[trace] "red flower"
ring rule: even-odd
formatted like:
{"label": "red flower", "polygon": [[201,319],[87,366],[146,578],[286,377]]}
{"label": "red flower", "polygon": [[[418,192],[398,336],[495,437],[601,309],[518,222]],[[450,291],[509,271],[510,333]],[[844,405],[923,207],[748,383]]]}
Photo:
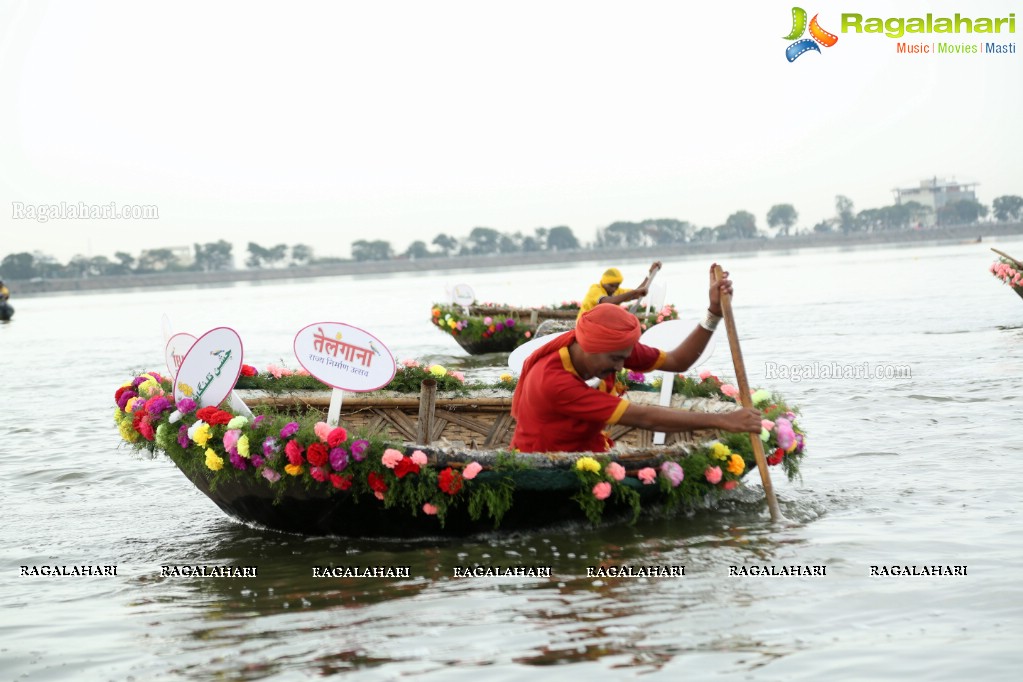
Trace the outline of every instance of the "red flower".
{"label": "red flower", "polygon": [[309,446],[306,453],[306,457],[309,463],[315,467],[320,467],[326,464],[328,460],[328,452],[325,446],[319,442],[315,442]]}
{"label": "red flower", "polygon": [[301,466],[303,463],[302,453],[304,448],[296,441],[290,439],[285,446],[285,452],[290,464],[297,466]]}
{"label": "red flower", "polygon": [[310,474],[313,478],[319,482],[325,482],[327,479],[327,474],[322,468],[316,467],[312,467],[310,470]]}
{"label": "red flower", "polygon": [[328,435],[327,441],[330,448],[335,448],[346,441],[348,435],[346,430],[342,427],[337,427],[331,431]]}
{"label": "red flower", "polygon": [[334,487],[343,491],[351,488],[353,481],[353,477],[350,475],[346,475],[330,474],[329,478]]}
{"label": "red flower", "polygon": [[462,486],[462,478],[460,473],[449,467],[441,472],[438,478],[438,487],[444,492],[450,495],[454,495],[459,492]]}
{"label": "red flower", "polygon": [[248,377],[256,376],[258,372],[255,367],[245,364],[243,364],[241,368],[241,375]]}
{"label": "red flower", "polygon": [[124,391],[131,389],[128,387],[123,386],[118,388],[115,392],[115,403],[119,403],[120,398]]}
{"label": "red flower", "polygon": [[213,406],[208,406],[198,410],[196,413],[197,418],[211,425],[226,425],[233,418],[231,414],[225,411],[219,409]]}
{"label": "red flower", "polygon": [[368,482],[370,489],[376,493],[380,493],[383,494],[388,488],[384,478],[375,472],[370,472],[368,476]]}
{"label": "red flower", "polygon": [[785,452],[782,448],[777,448],[774,453],[767,458],[767,464],[771,465],[775,465],[779,464],[782,460],[784,456]]}
{"label": "red flower", "polygon": [[143,437],[150,441],[154,441],[155,437],[155,432],[152,425],[150,415],[145,415],[140,421],[137,430]]}
{"label": "red flower", "polygon": [[394,472],[397,478],[401,479],[408,474],[420,474],[420,467],[408,457],[403,457],[394,468]]}
{"label": "red flower", "polygon": [[737,485],[737,481],[731,480],[722,483],[722,489],[729,490],[734,489]]}

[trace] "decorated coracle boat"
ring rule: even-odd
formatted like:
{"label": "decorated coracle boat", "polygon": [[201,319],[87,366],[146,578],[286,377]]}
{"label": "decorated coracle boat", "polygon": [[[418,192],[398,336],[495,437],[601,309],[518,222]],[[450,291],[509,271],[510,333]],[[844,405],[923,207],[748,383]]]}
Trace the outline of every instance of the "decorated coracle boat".
{"label": "decorated coracle boat", "polygon": [[1023,263],[1013,258],[1007,254],[996,249],[990,249],[1000,257],[989,267],[992,274],[1006,284],[1023,299]]}
{"label": "decorated coracle boat", "polygon": [[[254,416],[244,416],[224,406],[197,409],[183,400],[174,405],[168,398],[169,381],[153,372],[135,378],[118,388],[116,417],[122,437],[135,448],[165,453],[191,482],[227,514],[246,523],[291,533],[356,537],[413,537],[467,534],[495,529],[535,528],[578,519],[596,523],[606,518],[635,517],[645,508],[664,510],[702,503],[736,486],[754,465],[748,434],[683,434],[668,446],[652,446],[652,435],[637,431],[622,434],[616,449],[607,453],[521,453],[507,451],[510,398],[487,388],[483,395],[437,396],[434,379],[423,380],[419,397],[386,393],[345,398],[339,427],[323,422],[327,402],[321,391],[257,389],[239,392],[252,407]],[[762,391],[764,415],[774,418],[762,436],[772,456],[768,461],[795,476],[806,440],[787,405]],[[694,395],[677,397],[678,403],[712,412],[736,409],[724,383],[709,375],[700,379],[675,378]],[[633,391],[629,399],[643,399],[643,391]],[[452,424],[463,430],[445,435]],[[425,369],[419,366],[404,372],[410,375]]]}
{"label": "decorated coracle boat", "polygon": [[[496,304],[474,303],[466,307],[455,304],[433,304],[431,311],[431,320],[436,327],[449,335],[467,352],[473,355],[512,351],[535,336],[542,325],[549,327],[549,331],[561,331],[572,328],[579,311],[579,302],[568,302],[553,306],[532,308],[525,308]],[[644,330],[659,323],[678,318],[678,313],[673,305],[668,304],[653,310],[640,310],[637,315]]]}

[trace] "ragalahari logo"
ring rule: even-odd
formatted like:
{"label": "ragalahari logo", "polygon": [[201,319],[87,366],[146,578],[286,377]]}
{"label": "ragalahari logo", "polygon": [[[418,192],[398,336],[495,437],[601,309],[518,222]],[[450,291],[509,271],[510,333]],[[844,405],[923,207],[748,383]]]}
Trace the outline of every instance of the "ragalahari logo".
{"label": "ragalahari logo", "polygon": [[816,14],[810,21],[808,29],[811,37],[799,39],[807,29],[807,12],[799,7],[792,7],[792,31],[783,39],[796,41],[787,47],[785,51],[786,58],[790,63],[795,61],[801,55],[811,50],[821,52],[818,44],[827,47],[833,46],[839,41],[837,36],[824,30],[818,23]]}

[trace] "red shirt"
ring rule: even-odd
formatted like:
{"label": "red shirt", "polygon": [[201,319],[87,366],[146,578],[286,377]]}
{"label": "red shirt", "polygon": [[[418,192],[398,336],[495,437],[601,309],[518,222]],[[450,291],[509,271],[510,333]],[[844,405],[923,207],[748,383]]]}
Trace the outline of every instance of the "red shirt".
{"label": "red shirt", "polygon": [[[517,423],[511,443],[512,447],[522,452],[602,452],[614,445],[603,431],[606,425],[617,423],[629,402],[613,394],[615,377],[605,377],[597,388],[590,387],[581,379],[571,362],[569,348],[565,347],[541,360],[517,386],[516,391],[520,392]],[[667,357],[658,349],[637,343],[624,366],[634,371],[651,371],[661,366]]]}

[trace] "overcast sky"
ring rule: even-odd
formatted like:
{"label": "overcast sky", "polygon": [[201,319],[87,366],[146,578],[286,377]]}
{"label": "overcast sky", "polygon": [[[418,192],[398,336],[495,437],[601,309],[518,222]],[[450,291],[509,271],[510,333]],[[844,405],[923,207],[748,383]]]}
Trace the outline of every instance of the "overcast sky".
{"label": "overcast sky", "polygon": [[[76,254],[102,255],[228,239],[241,263],[246,244],[309,243],[319,256],[347,256],[355,239],[387,239],[401,252],[415,238],[430,242],[439,231],[464,238],[475,225],[510,232],[567,224],[585,242],[611,221],[669,217],[713,227],[737,210],[749,210],[765,228],[767,210],[776,203],[792,203],[804,228],[833,215],[835,194],[850,196],[857,210],[894,203],[891,190],[937,175],[977,184],[978,199],[989,205],[994,196],[1023,193],[1023,54],[897,55],[897,39],[840,32],[841,11],[881,17],[945,15],[1004,17],[1021,6],[1007,0],[801,2],[839,41],[787,63],[792,3],[771,0],[619,2],[494,1],[176,2],[172,3],[0,1],[0,6],[0,254],[40,250],[64,261]],[[15,204],[156,205],[159,220],[14,220]],[[906,37],[977,44],[985,35]],[[1019,33],[992,36],[1001,43],[1017,42]]]}

